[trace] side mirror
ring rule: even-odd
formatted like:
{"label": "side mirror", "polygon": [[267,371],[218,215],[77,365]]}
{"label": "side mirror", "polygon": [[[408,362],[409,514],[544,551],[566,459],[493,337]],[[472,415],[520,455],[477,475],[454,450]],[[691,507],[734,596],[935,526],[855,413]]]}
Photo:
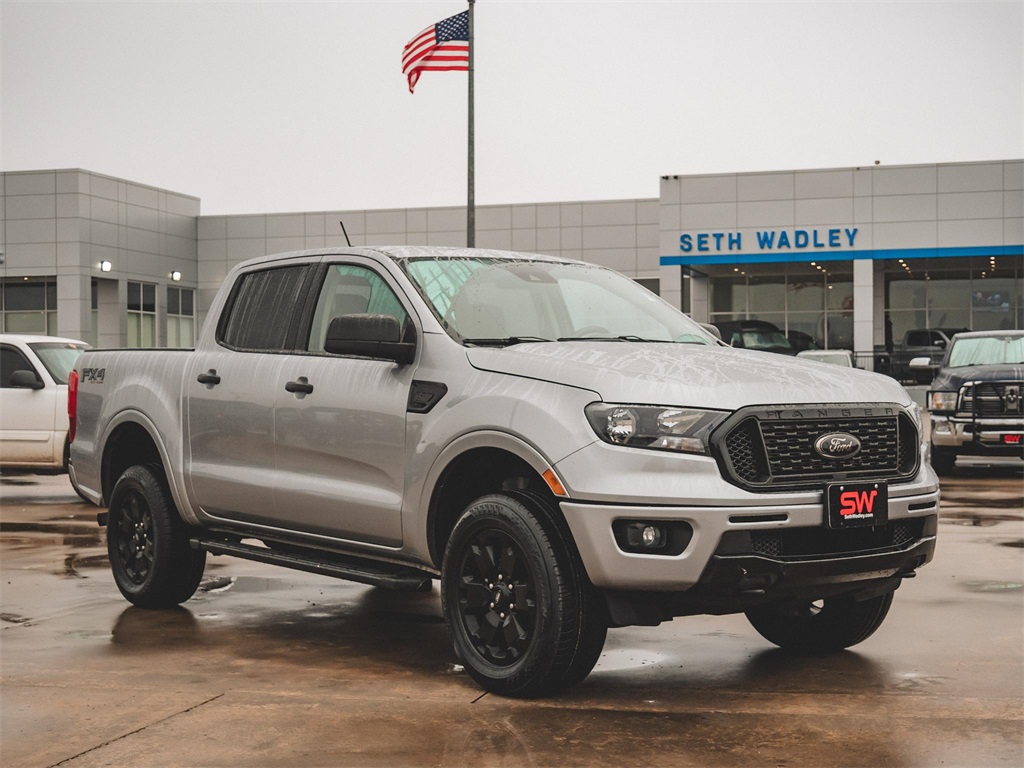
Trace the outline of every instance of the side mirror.
{"label": "side mirror", "polygon": [[416,347],[415,342],[401,342],[402,330],[398,320],[391,315],[379,314],[351,314],[333,318],[328,328],[324,347],[326,352],[332,354],[365,357],[390,360],[400,364],[407,364],[413,362]]}
{"label": "side mirror", "polygon": [[16,370],[11,374],[10,385],[13,388],[22,388],[36,390],[44,388],[43,382],[34,371],[26,370]]}
{"label": "side mirror", "polygon": [[932,367],[930,358],[926,356],[912,358],[907,366],[912,369],[927,369]]}
{"label": "side mirror", "polygon": [[720,330],[715,326],[709,323],[699,323],[700,326],[706,331],[719,340],[722,340],[722,336]]}
{"label": "side mirror", "polygon": [[934,343],[937,347],[941,348],[945,348],[947,344],[946,340],[944,339],[938,338],[940,339],[936,339]]}

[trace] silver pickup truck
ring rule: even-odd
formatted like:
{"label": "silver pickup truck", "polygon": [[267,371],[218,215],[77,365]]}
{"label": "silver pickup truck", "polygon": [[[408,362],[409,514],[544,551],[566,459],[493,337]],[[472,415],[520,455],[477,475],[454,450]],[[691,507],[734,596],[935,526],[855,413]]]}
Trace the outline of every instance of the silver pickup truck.
{"label": "silver pickup truck", "polygon": [[564,259],[486,250],[398,247],[306,251],[254,259],[234,268],[215,299],[195,350],[86,351],[71,379],[72,470],[83,493],[102,507],[112,571],[121,593],[136,606],[161,608],[187,601],[200,583],[207,554],[236,556],[389,588],[426,589],[437,578],[450,639],[467,670],[485,689],[511,696],[538,696],[571,686],[587,676],[601,655],[608,627],[657,624],[677,616],[744,612],[760,635],[783,648],[829,652],[860,643],[882,624],[898,585],[934,555],[939,495],[937,478],[923,457],[920,416],[901,386],[880,375],[725,346],[689,318],[631,280],[607,269]]}

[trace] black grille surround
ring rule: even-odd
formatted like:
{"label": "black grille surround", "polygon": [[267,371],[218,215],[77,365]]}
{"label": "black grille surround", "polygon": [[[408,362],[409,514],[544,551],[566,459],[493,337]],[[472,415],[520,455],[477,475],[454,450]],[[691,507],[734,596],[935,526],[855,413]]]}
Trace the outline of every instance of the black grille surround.
{"label": "black grille surround", "polygon": [[1001,382],[974,382],[966,384],[960,389],[956,417],[961,418],[1021,417],[1024,413],[1024,408],[1021,404],[1021,396],[1024,392],[1024,382],[1016,381],[1005,381]]}
{"label": "black grille surround", "polygon": [[[908,481],[917,473],[919,462],[919,436],[917,428],[909,413],[897,404],[859,404],[853,405],[817,404],[796,406],[755,406],[738,410],[716,430],[712,437],[712,451],[725,478],[737,486],[756,492],[772,492],[809,488],[820,489],[825,482],[886,479],[893,482]],[[861,442],[861,449],[855,456],[828,459],[815,451],[814,444],[820,436],[833,432],[852,434]]]}

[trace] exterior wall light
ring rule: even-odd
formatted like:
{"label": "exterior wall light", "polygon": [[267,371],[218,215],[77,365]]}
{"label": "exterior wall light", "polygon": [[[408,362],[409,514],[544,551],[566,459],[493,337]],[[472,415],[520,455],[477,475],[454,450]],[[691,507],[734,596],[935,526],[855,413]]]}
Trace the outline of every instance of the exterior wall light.
{"label": "exterior wall light", "polygon": [[176,282],[181,280],[181,276],[182,276],[180,271],[173,271],[170,275],[171,279]]}
{"label": "exterior wall light", "polygon": [[112,268],[112,264],[109,260],[101,261],[99,267],[102,272],[110,272]]}

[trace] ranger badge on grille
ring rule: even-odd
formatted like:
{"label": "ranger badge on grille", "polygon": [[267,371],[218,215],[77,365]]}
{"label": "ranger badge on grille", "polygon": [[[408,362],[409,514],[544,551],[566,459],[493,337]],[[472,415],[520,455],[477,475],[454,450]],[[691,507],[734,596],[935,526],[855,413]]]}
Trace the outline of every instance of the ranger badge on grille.
{"label": "ranger badge on grille", "polygon": [[823,457],[831,459],[840,459],[855,456],[861,449],[861,444],[858,438],[848,433],[833,432],[820,436],[814,443],[815,451]]}

